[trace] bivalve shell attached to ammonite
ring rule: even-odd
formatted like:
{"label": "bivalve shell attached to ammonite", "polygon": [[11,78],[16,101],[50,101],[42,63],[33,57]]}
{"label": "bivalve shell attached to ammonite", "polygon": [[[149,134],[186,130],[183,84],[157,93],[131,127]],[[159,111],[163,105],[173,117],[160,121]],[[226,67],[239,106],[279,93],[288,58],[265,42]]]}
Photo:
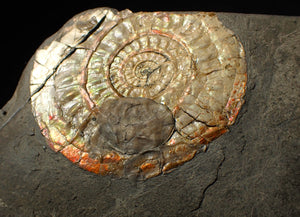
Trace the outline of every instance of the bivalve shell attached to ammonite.
{"label": "bivalve shell attached to ammonite", "polygon": [[145,12],[133,13],[129,10],[119,11],[108,8],[100,8],[84,12],[72,18],[53,36],[36,51],[30,82],[32,111],[42,131],[52,149],[63,154],[72,162],[89,171],[103,175],[110,174],[120,177],[133,176],[144,179],[161,174],[193,158],[197,151],[203,150],[206,144],[227,131],[229,125],[233,124],[243,102],[247,77],[244,49],[234,33],[223,26],[214,13],[154,12]]}

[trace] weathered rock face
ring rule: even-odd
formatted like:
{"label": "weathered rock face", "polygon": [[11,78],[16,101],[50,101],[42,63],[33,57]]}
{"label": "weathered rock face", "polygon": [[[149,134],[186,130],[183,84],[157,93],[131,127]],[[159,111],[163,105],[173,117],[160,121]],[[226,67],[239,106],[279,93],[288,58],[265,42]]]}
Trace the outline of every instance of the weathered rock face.
{"label": "weathered rock face", "polygon": [[245,102],[237,121],[226,134],[209,144],[208,151],[199,154],[192,160],[177,168],[171,173],[155,177],[145,181],[134,181],[126,179],[115,179],[111,177],[102,177],[78,168],[62,156],[49,149],[31,113],[31,107],[27,100],[29,96],[29,73],[34,65],[31,61],[27,66],[14,96],[2,110],[1,125],[7,123],[0,132],[0,213],[5,216],[71,216],[236,216],[298,216],[299,184],[298,168],[300,99],[299,94],[299,54],[300,35],[299,18],[288,17],[230,14],[218,14],[223,24],[235,32],[244,45],[248,67],[248,81]]}

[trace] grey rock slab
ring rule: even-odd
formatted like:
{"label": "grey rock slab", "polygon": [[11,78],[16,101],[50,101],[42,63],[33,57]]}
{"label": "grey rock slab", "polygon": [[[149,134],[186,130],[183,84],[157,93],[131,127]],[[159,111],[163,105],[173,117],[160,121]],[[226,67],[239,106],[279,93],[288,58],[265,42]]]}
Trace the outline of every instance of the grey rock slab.
{"label": "grey rock slab", "polygon": [[273,16],[218,13],[219,19],[230,29],[234,31],[243,43],[246,53],[248,69],[248,79],[245,103],[235,124],[231,127],[229,132],[212,142],[206,152],[197,154],[195,158],[167,174],[158,176],[144,181],[125,179],[114,179],[108,176],[104,177],[85,171],[68,161],[64,156],[49,149],[32,115],[29,100],[29,73],[32,68],[32,61],[26,66],[13,98],[1,109],[0,124],[0,160],[0,216],[250,216],[300,216],[299,167],[300,103],[300,17]]}

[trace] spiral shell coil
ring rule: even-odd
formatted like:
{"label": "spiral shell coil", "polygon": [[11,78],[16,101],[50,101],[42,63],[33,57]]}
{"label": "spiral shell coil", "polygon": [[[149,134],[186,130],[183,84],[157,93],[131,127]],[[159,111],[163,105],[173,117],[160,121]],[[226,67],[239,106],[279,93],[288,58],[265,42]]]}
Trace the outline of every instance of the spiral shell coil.
{"label": "spiral shell coil", "polygon": [[108,8],[99,8],[84,12],[75,16],[37,50],[30,79],[30,89],[32,97],[32,110],[44,136],[52,149],[63,154],[72,162],[89,171],[103,175],[110,174],[120,177],[136,176],[145,179],[164,173],[193,158],[197,151],[204,150],[206,144],[226,132],[235,119],[243,103],[247,78],[245,56],[243,47],[233,32],[224,27],[214,13],[145,12],[133,13],[129,10],[119,11]]}

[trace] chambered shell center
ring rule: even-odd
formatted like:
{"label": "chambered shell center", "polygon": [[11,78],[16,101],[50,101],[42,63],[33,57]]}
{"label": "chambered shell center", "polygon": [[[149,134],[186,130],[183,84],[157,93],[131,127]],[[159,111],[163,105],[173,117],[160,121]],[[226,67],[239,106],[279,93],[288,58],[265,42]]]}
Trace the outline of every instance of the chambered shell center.
{"label": "chambered shell center", "polygon": [[[163,34],[160,32],[144,32],[130,40],[125,42],[114,52],[110,55],[106,73],[108,76],[111,87],[119,96],[130,97],[145,97],[153,99],[163,94],[163,92],[171,88],[176,88],[179,83],[178,79],[186,80],[188,76],[192,76],[193,72],[192,63],[192,56],[184,44],[173,35]],[[103,45],[100,44],[98,48],[101,52]],[[93,91],[89,93],[93,96]],[[96,51],[96,57],[98,54]],[[111,35],[114,31],[113,29]]]}

